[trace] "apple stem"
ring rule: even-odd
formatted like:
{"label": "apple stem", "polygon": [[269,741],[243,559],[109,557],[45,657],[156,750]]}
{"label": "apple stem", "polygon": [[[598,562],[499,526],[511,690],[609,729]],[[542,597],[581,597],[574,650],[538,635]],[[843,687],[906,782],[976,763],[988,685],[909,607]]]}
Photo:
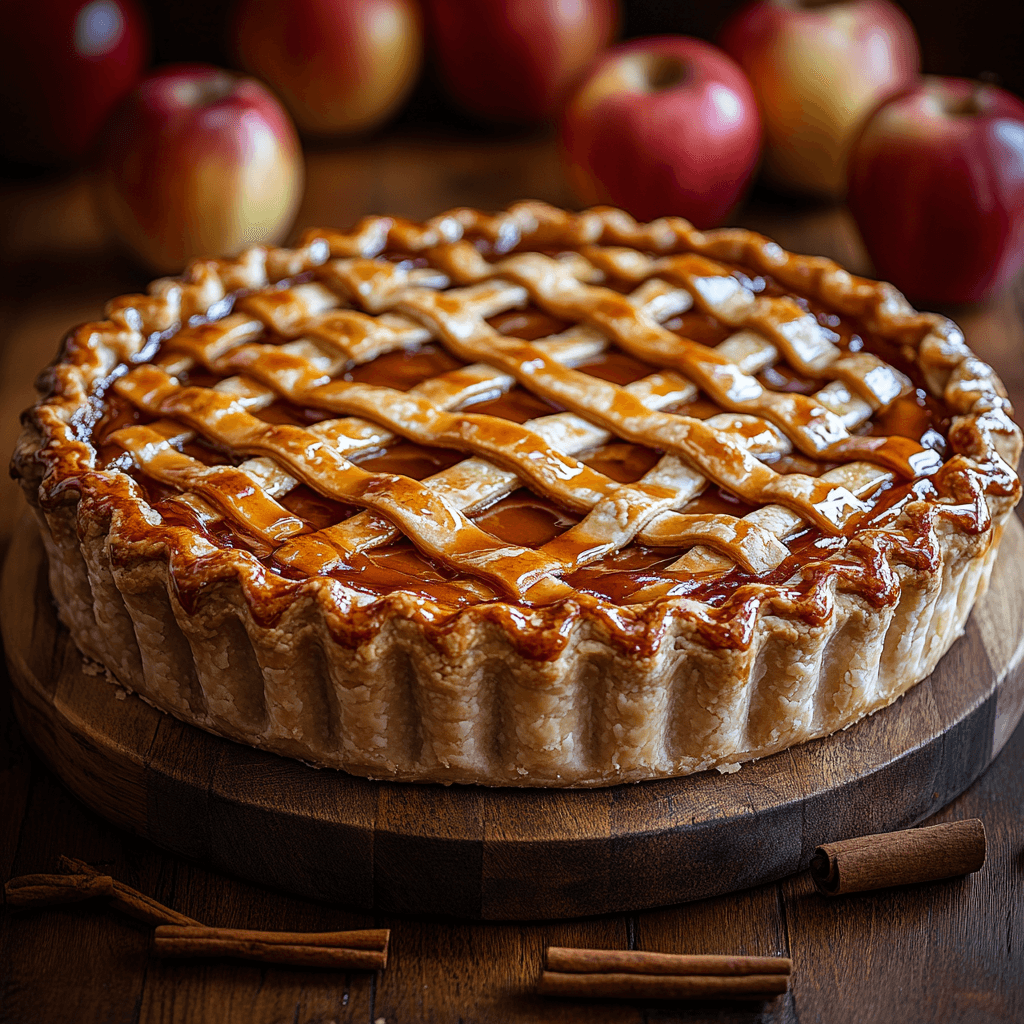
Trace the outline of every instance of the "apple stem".
{"label": "apple stem", "polygon": [[236,75],[218,69],[215,73],[206,74],[193,80],[183,80],[174,84],[173,88],[182,106],[206,107],[214,104],[230,94],[237,79]]}
{"label": "apple stem", "polygon": [[674,87],[686,81],[690,76],[691,70],[688,63],[678,58],[666,55],[659,55],[649,68],[648,79],[649,85],[652,91],[663,91]]}
{"label": "apple stem", "polygon": [[946,103],[945,111],[948,115],[969,117],[978,115],[984,112],[987,106],[984,95],[984,86],[976,85],[969,95],[959,97]]}

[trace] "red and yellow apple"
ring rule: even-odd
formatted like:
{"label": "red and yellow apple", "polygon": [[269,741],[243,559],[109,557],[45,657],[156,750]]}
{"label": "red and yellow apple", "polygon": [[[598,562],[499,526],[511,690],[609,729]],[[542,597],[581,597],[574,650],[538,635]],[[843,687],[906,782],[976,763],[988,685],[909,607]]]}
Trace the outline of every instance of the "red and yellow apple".
{"label": "red and yellow apple", "polygon": [[304,165],[296,132],[282,106],[258,81],[203,64],[168,67],[144,80],[117,108],[105,128],[97,182],[101,213],[116,236],[150,268],[159,272],[180,271],[189,258],[202,255],[233,254],[252,244],[280,241],[290,227],[302,194]]}
{"label": "red and yellow apple", "polygon": [[1001,288],[1024,266],[1024,102],[995,86],[959,79],[928,77],[916,88],[883,104],[872,116],[850,153],[849,203],[878,274],[893,283],[913,299],[946,303],[976,301]]}
{"label": "red and yellow apple", "polygon": [[920,69],[920,54],[913,27],[901,10],[888,0],[849,0],[829,3],[818,0],[755,0],[732,17],[724,27],[718,41],[744,68],[756,93],[765,130],[765,177],[783,189],[835,199],[845,194],[848,150],[870,112],[885,98],[912,85]]}
{"label": "red and yellow apple", "polygon": [[88,152],[111,109],[137,82],[148,59],[148,35],[142,14],[135,0],[20,0],[3,4],[3,28],[8,41],[0,67],[0,149],[7,158],[22,163],[54,163],[82,159]]}
{"label": "red and yellow apple", "polygon": [[442,81],[453,100],[466,111],[485,120],[516,123],[536,122],[555,118],[572,89],[598,53],[610,43],[618,24],[617,0],[427,0],[425,5],[434,55]]}
{"label": "red and yellow apple", "polygon": [[721,222],[742,197],[757,165],[762,137],[756,99],[741,69],[724,53],[706,42],[690,38],[666,36],[633,41],[613,48],[600,60],[567,106],[561,123],[561,139],[569,178],[583,203],[605,202],[622,207],[643,221],[670,214],[681,215],[703,229]]}
{"label": "red and yellow apple", "polygon": [[242,0],[235,9],[232,46],[238,66],[264,80],[282,98],[300,129],[309,135],[326,136],[365,131],[384,123],[405,99],[420,73],[423,46],[420,16],[414,0]]}

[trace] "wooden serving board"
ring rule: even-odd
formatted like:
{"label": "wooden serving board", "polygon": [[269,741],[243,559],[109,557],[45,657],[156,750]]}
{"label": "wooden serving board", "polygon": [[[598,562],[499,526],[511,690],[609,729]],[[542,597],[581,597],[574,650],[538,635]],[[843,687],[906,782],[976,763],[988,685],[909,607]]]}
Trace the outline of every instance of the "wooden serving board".
{"label": "wooden serving board", "polygon": [[594,790],[522,790],[375,782],[305,765],[230,742],[185,725],[113,685],[81,656],[57,618],[46,581],[45,557],[33,523],[23,519],[5,566],[0,606],[16,714],[29,740],[70,789],[97,813],[161,846],[246,878],[312,898],[390,912],[426,912],[478,919],[542,919],[619,912],[694,900],[770,881],[806,867],[816,844],[911,825],[939,809],[969,786],[1001,749],[1024,712],[1024,528],[1014,516],[1007,525],[990,590],[978,604],[963,635],[930,676],[895,704],[844,732],[752,763],[730,776],[711,771],[690,777]]}

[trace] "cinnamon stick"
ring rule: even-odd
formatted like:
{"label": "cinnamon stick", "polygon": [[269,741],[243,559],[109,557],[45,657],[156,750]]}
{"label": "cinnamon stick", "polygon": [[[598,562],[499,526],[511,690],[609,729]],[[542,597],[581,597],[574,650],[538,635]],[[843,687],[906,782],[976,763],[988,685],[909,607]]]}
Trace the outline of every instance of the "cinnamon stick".
{"label": "cinnamon stick", "polygon": [[180,957],[237,957],[265,962],[346,969],[380,970],[386,966],[389,932],[386,928],[317,933],[273,932],[207,927],[101,872],[84,861],[62,855],[59,862],[66,874],[21,876],[5,883],[6,903],[17,907],[40,906],[77,901],[99,896],[107,897],[113,907],[147,923],[156,925],[153,947],[156,955]]}
{"label": "cinnamon stick", "polygon": [[386,966],[389,929],[379,929],[318,933],[271,932],[224,928],[161,926],[155,930],[154,951],[157,955],[171,957],[235,957],[273,963],[346,969],[381,970]]}
{"label": "cinnamon stick", "polygon": [[635,950],[587,949],[562,947],[549,947],[546,952],[545,966],[548,971],[572,973],[589,973],[614,972],[659,975],[709,975],[732,976],[779,974],[790,974],[792,970],[792,959],[781,957],[742,956],[690,954],[674,954]]}
{"label": "cinnamon stick", "polygon": [[7,905],[20,908],[37,907],[70,903],[102,896],[112,896],[114,889],[113,878],[97,873],[90,875],[32,874],[13,878],[6,883],[4,888]]}
{"label": "cinnamon stick", "polygon": [[787,991],[792,962],[789,958],[716,955],[672,954],[630,950],[610,950],[549,947],[537,992],[546,995],[603,998],[646,999],[767,999]]}
{"label": "cinnamon stick", "polygon": [[543,971],[537,990],[540,994],[589,998],[655,999],[768,999],[785,992],[788,988],[789,976],[785,974],[744,975],[740,976],[643,974],[622,972],[602,973],[570,973]]}
{"label": "cinnamon stick", "polygon": [[932,826],[867,836],[822,845],[816,849],[810,865],[811,876],[818,891],[828,896],[936,880],[972,873],[983,866],[986,854],[986,837],[983,822],[977,818]]}
{"label": "cinnamon stick", "polygon": [[[162,925],[196,926],[199,922],[164,905],[152,898],[117,880],[112,880],[112,890],[110,894],[110,906],[132,917],[149,924]],[[63,871],[70,873],[65,877],[86,876],[100,876],[98,870],[84,861],[62,855],[58,861]]]}

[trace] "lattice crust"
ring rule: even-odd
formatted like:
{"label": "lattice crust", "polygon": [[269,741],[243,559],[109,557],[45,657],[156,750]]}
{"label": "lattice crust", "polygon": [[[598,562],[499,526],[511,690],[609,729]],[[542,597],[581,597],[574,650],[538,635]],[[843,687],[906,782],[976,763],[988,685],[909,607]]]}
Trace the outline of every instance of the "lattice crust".
{"label": "lattice crust", "polygon": [[[251,250],[236,260],[209,260],[108,305],[108,321],[77,328],[43,381],[49,395],[33,410],[14,465],[45,514],[57,597],[81,647],[109,662],[96,635],[128,631],[131,649],[110,667],[162,707],[223,734],[355,771],[460,781],[585,785],[670,774],[756,755],[834,729],[891,700],[932,667],[971,609],[955,589],[983,587],[1001,523],[1017,499],[1020,438],[998,378],[970,353],[952,322],[912,310],[892,287],[855,278],[828,260],[793,256],[766,239],[740,229],[701,233],[676,218],[640,225],[615,209],[570,214],[531,202],[494,216],[458,209],[423,224],[369,217],[350,232],[310,231],[296,250]],[[524,486],[571,523],[543,543],[516,542],[488,531],[482,512]],[[371,468],[376,455],[399,442],[454,452],[452,463],[421,480]],[[872,425],[924,388],[945,412],[946,430],[885,434]],[[385,595],[358,582],[367,559],[406,537],[421,559]],[[373,369],[398,353],[443,349],[447,367],[405,389]],[[667,555],[616,597],[589,584],[628,550]],[[651,467],[632,482],[611,478],[592,454],[616,443],[655,451]],[[693,751],[677,736],[679,688],[699,688],[688,722],[715,718],[714,741]],[[380,675],[390,710],[355,708],[348,674],[361,665]],[[522,421],[485,409],[512,392],[554,409]],[[620,385],[594,368],[615,352],[652,371]],[[498,713],[479,694],[483,667],[514,679]],[[335,503],[330,523],[310,521],[292,499],[303,490]],[[514,311],[567,325],[533,340],[516,337]],[[394,688],[446,692],[443,709],[421,694],[413,712],[394,710]],[[282,638],[312,630],[315,653],[281,661]],[[705,345],[676,326],[702,316],[720,341]],[[826,325],[855,324],[877,351],[855,347]],[[781,636],[807,646],[767,673]],[[597,663],[624,687],[616,696],[591,680]],[[923,607],[940,623],[931,642],[918,629]],[[865,649],[836,660],[839,633]],[[736,698],[740,723],[711,710]],[[552,710],[570,689],[583,709]],[[712,492],[731,498],[734,515],[707,501]],[[762,723],[759,707],[776,704],[781,715]],[[646,724],[657,740],[625,740]],[[639,689],[644,713],[622,709]],[[209,678],[202,659],[218,662],[222,679]],[[580,733],[603,737],[581,754]],[[808,692],[770,700],[761,690]],[[330,721],[310,726],[312,705]],[[84,564],[72,535],[85,536]]]}

